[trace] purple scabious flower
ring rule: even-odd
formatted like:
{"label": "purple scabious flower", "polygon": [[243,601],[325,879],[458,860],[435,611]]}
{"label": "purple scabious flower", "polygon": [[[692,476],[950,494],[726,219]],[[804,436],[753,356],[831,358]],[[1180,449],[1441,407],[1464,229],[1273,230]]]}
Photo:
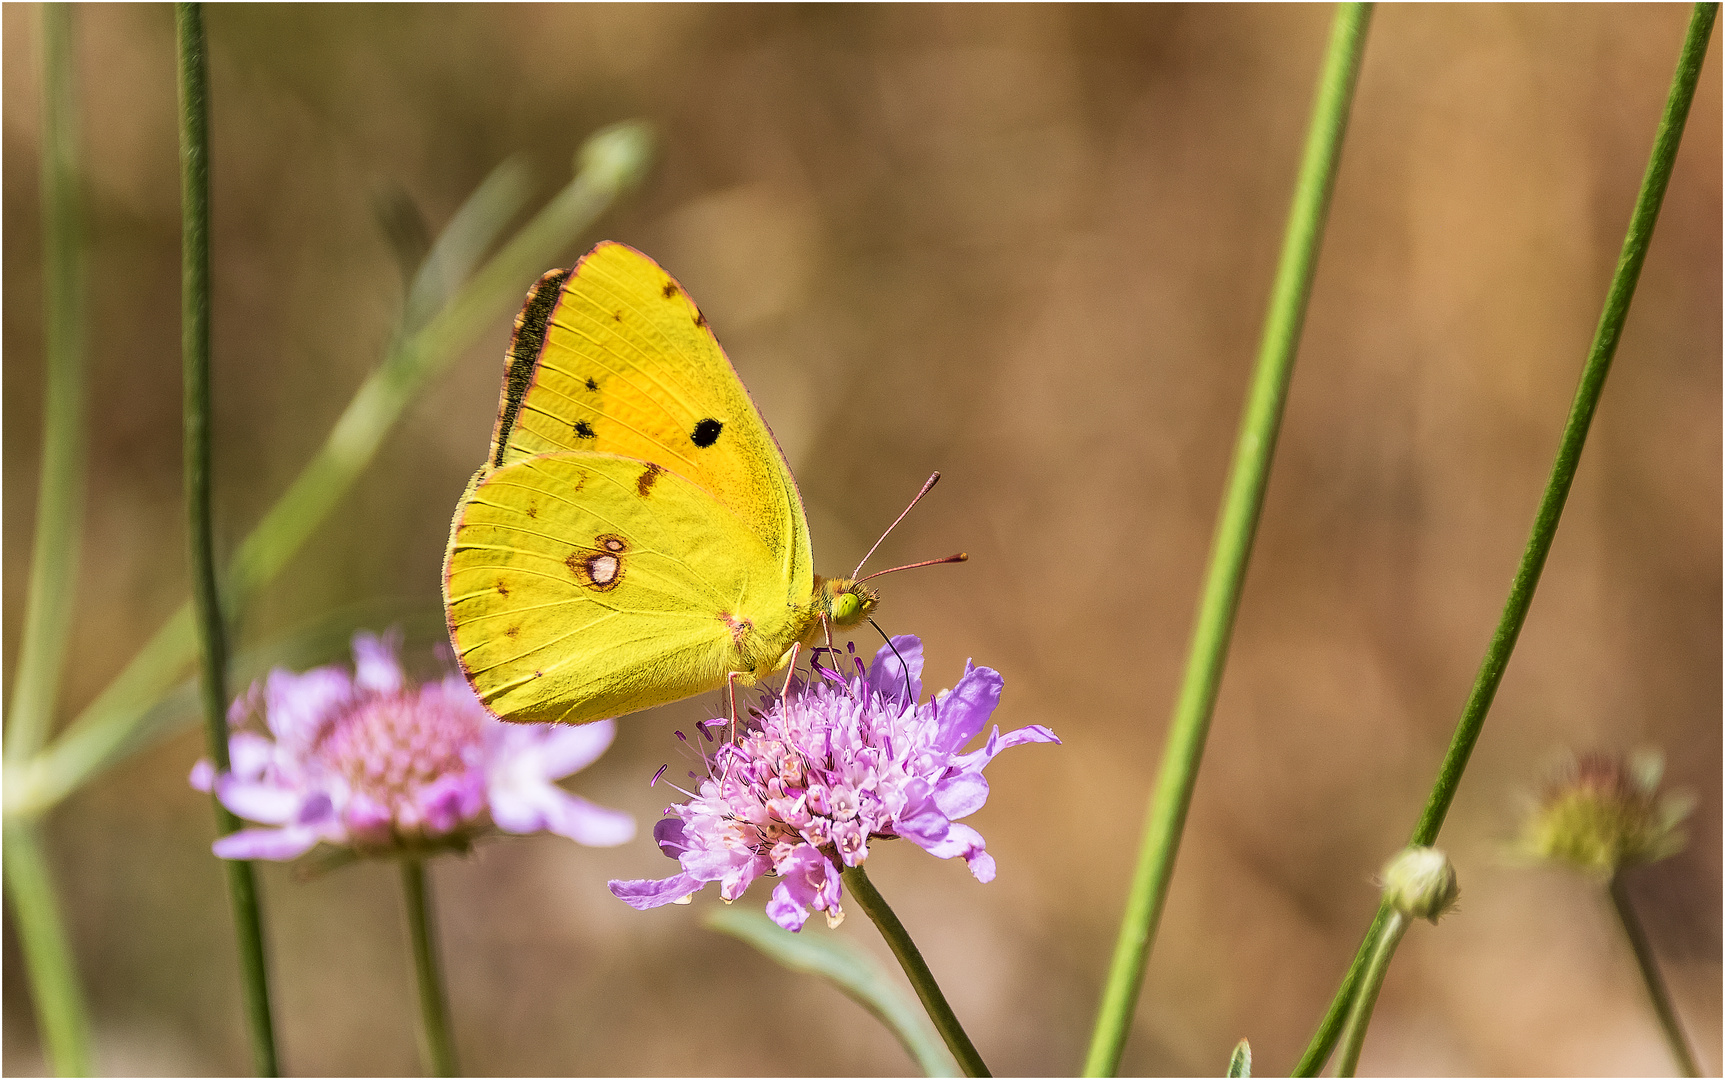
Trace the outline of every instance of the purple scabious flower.
{"label": "purple scabious flower", "polygon": [[[685,902],[708,882],[718,882],[723,900],[734,901],[762,873],[779,878],[765,910],[786,930],[799,931],[813,911],[823,911],[833,927],[842,919],[840,873],[867,860],[871,841],[904,838],[942,859],[962,856],[979,882],[992,881],[996,867],[979,832],[957,821],[981,809],[989,792],[982,771],[999,751],[1024,743],[1059,741],[1048,728],[1033,724],[1002,735],[995,726],[980,749],[960,752],[982,730],[997,704],[1004,681],[995,670],[970,664],[956,686],[919,705],[922,645],[915,636],[899,636],[881,649],[867,668],[854,656],[855,675],[846,676],[816,664],[816,681],[792,680],[785,696],[767,695],[763,710],[753,710],[739,738],[703,753],[708,772],[688,801],[670,806],[653,831],[661,850],[681,864],[681,872],[664,879],[608,882],[612,893],[639,910]],[[728,721],[702,724],[701,734]]]}
{"label": "purple scabious flower", "polygon": [[[636,825],[630,816],[569,794],[553,782],[590,764],[608,747],[616,733],[612,719],[577,727],[505,724],[485,709],[459,673],[416,687],[407,681],[397,659],[398,636],[360,633],[353,638],[354,672],[333,664],[297,674],[279,668],[237,700],[229,711],[231,772],[218,776],[207,758],[194,765],[189,782],[200,791],[211,791],[237,816],[271,827],[245,829],[214,841],[214,854],[229,859],[292,860],[323,842],[364,854],[388,855],[399,850],[463,849],[488,823],[505,832],[524,834],[545,830],[594,846],[614,846],[632,839]],[[245,726],[260,711],[268,736]]]}

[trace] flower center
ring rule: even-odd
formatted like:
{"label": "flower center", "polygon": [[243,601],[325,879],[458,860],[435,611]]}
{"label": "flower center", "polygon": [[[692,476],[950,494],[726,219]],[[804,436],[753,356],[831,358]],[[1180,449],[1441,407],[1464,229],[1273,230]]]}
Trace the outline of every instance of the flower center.
{"label": "flower center", "polygon": [[330,766],[347,780],[352,789],[397,812],[409,804],[420,789],[444,777],[464,773],[481,749],[482,732],[474,717],[462,710],[431,707],[409,695],[398,694],[376,697],[340,717],[325,737],[321,752]]}

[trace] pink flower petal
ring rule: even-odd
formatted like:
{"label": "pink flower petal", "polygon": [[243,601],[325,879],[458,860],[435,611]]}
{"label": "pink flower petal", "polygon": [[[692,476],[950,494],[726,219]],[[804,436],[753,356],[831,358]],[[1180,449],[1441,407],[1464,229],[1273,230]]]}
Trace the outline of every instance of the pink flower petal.
{"label": "pink flower petal", "polygon": [[936,713],[939,732],[934,741],[934,749],[949,754],[956,753],[982,730],[998,703],[1004,682],[998,672],[986,667],[978,668],[968,661],[965,674],[948,694],[938,700]]}
{"label": "pink flower petal", "polygon": [[699,890],[706,883],[686,874],[678,874],[666,879],[610,880],[607,886],[614,895],[638,910],[646,910],[674,902]]}
{"label": "pink flower petal", "polygon": [[[891,637],[891,646],[883,645],[877,652],[869,669],[867,685],[882,696],[905,705],[914,704],[921,695],[921,675],[924,665],[922,642],[912,634]],[[907,668],[909,673],[908,694],[906,679]]]}
{"label": "pink flower petal", "polygon": [[321,837],[318,830],[304,827],[291,827],[280,829],[247,829],[217,839],[212,846],[213,851],[219,858],[245,860],[258,859],[276,861],[288,861],[306,853],[316,846]]}
{"label": "pink flower petal", "polygon": [[239,817],[252,821],[274,825],[284,825],[295,819],[304,797],[300,791],[275,786],[271,784],[244,781],[230,773],[216,778],[215,784],[217,793],[223,805]]}
{"label": "pink flower petal", "polygon": [[265,684],[267,722],[278,742],[296,748],[309,747],[319,730],[334,711],[346,705],[353,695],[353,681],[343,669],[333,665],[313,669],[298,675],[279,668],[272,671]]}
{"label": "pink flower petal", "polygon": [[261,777],[274,756],[275,743],[255,732],[239,731],[230,736],[229,745],[231,771],[242,779],[255,780]]}
{"label": "pink flower petal", "polygon": [[935,789],[934,800],[941,812],[950,820],[961,819],[979,810],[985,803],[989,793],[988,782],[979,771],[962,773],[942,781]]}
{"label": "pink flower petal", "polygon": [[601,756],[614,740],[616,732],[615,720],[607,719],[583,725],[547,725],[535,752],[541,775],[550,780],[560,779],[584,768]]}
{"label": "pink flower petal", "polygon": [[400,691],[404,683],[404,676],[396,655],[399,647],[401,636],[399,631],[391,631],[380,637],[362,631],[354,635],[352,645],[355,667],[354,685],[359,690],[379,694],[393,694]]}

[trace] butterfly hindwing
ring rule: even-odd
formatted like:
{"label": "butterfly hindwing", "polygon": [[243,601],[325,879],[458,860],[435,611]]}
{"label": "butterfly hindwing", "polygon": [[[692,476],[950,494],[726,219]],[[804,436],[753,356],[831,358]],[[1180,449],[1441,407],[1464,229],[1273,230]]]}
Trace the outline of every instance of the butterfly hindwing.
{"label": "butterfly hindwing", "polygon": [[788,600],[778,558],[742,520],[696,484],[651,462],[599,453],[557,452],[530,456],[476,476],[457,512],[445,569],[445,595],[451,636],[461,665],[487,707],[511,720],[585,722],[671,701],[721,685],[730,670],[770,670],[803,627],[807,612]]}

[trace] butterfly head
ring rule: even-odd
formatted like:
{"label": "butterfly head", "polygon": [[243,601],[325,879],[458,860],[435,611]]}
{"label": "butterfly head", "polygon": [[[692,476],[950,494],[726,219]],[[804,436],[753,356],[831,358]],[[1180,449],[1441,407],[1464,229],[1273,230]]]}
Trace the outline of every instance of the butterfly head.
{"label": "butterfly head", "polygon": [[846,628],[859,624],[870,616],[878,604],[878,593],[862,582],[850,579],[817,578],[815,611],[818,625],[824,623],[836,629]]}

